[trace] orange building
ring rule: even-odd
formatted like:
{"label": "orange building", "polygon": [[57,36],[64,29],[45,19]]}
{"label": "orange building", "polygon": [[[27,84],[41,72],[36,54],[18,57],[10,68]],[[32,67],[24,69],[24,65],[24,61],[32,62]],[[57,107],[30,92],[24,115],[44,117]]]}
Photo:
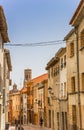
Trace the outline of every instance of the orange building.
{"label": "orange building", "polygon": [[[39,96],[40,97],[40,95],[38,93],[39,89],[42,84],[43,87],[43,81],[47,80],[48,79],[48,75],[47,74],[43,74],[43,75],[37,77],[31,80],[27,83],[27,94],[28,100],[27,104],[28,102],[27,108],[28,112],[27,110],[28,118],[28,123],[38,124],[37,125],[39,124],[39,110],[42,110],[44,113],[44,105],[40,106],[40,101],[42,105],[43,104],[44,104],[44,90],[42,90],[42,100],[40,100]],[[43,114],[42,115],[43,117]]]}

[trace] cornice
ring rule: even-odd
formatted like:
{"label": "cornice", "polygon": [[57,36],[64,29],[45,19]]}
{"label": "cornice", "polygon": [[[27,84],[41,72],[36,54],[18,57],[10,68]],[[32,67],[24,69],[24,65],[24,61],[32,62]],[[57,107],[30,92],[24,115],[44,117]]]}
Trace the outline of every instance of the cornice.
{"label": "cornice", "polygon": [[55,65],[59,60],[59,58],[57,57],[53,57],[47,64],[46,68],[45,69],[47,70],[51,67]]}
{"label": "cornice", "polygon": [[81,22],[80,21],[84,16],[84,0],[81,0],[76,10],[69,23],[70,25],[75,26],[79,26],[77,25]]}

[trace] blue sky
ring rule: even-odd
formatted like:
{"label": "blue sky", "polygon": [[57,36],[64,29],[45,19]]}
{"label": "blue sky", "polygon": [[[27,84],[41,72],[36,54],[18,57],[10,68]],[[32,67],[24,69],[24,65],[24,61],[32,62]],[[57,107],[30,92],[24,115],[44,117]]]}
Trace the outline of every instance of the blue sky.
{"label": "blue sky", "polygon": [[[80,1],[81,0],[0,0],[0,5],[4,6],[3,7],[7,22],[8,28],[8,34],[11,42],[9,43],[12,44],[18,44],[23,43],[21,44],[30,43],[35,43],[39,42],[63,40],[66,35],[71,29],[72,28],[69,24],[69,22]],[[60,47],[64,47],[66,45],[63,43],[61,44],[59,44],[50,46],[46,46],[40,47],[42,46],[30,47],[17,47],[8,46],[10,47],[5,46],[10,50],[12,65],[12,74],[11,72],[12,83],[16,83],[17,84],[19,88],[23,86],[22,85],[24,77],[24,69],[28,68],[32,69],[32,78],[36,77],[46,72],[45,69],[46,66],[49,60],[53,57]]]}

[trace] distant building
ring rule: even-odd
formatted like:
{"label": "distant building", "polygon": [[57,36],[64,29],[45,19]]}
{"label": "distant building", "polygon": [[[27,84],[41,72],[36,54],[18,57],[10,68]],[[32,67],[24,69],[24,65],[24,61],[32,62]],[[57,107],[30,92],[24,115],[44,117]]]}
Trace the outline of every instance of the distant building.
{"label": "distant building", "polygon": [[13,88],[11,91],[10,89],[9,98],[10,103],[9,108],[10,108],[9,111],[9,116],[10,114],[9,119],[10,123],[13,124],[15,123],[15,119],[16,120],[20,121],[20,112],[21,108],[19,107],[21,107],[20,102],[21,98],[20,100],[20,92],[17,88],[17,85],[15,84],[14,83]]}
{"label": "distant building", "polygon": [[21,102],[21,114],[22,124],[25,125],[29,122],[26,121],[28,121],[27,114],[27,87],[23,87],[21,90],[21,95],[20,95],[22,99]]}
{"label": "distant building", "polygon": [[17,86],[14,82],[13,89],[9,91],[11,92],[9,93],[14,93],[19,91],[17,88]]}
{"label": "distant building", "polygon": [[25,83],[26,81],[30,81],[32,78],[32,70],[30,69],[25,69],[24,72],[24,79]]}
{"label": "distant building", "polygon": [[30,69],[25,69],[24,72],[24,85],[22,86],[27,87],[27,82],[31,80],[32,78],[32,70]]}

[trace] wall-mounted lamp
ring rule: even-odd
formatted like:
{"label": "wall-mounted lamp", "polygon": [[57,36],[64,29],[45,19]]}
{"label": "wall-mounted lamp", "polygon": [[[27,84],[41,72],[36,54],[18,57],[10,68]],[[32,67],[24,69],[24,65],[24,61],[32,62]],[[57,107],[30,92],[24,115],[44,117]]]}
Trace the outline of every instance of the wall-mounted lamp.
{"label": "wall-mounted lamp", "polygon": [[48,90],[48,91],[51,95],[52,92],[52,89],[49,85]]}

